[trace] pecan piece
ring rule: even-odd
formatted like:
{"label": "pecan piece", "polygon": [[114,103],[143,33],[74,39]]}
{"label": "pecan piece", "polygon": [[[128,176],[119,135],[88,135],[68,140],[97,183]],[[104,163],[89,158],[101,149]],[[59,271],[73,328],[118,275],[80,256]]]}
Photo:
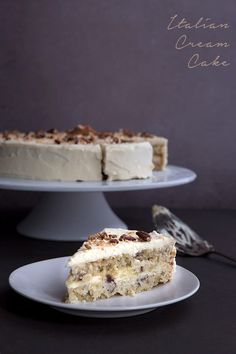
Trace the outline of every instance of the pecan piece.
{"label": "pecan piece", "polygon": [[101,232],[96,234],[96,238],[100,240],[104,240],[105,238],[105,240],[109,239],[108,234],[105,232]]}
{"label": "pecan piece", "polygon": [[141,134],[140,132],[140,136],[146,138],[152,138],[153,136],[154,135],[146,132],[142,132]]}
{"label": "pecan piece", "polygon": [[114,292],[114,291],[116,287],[116,283],[113,277],[109,274],[107,274],[106,278],[106,282],[105,286],[107,290],[111,293]]}
{"label": "pecan piece", "polygon": [[114,282],[114,281],[113,277],[109,274],[107,274],[106,279],[107,282],[109,283]]}
{"label": "pecan piece", "polygon": [[11,139],[10,134],[10,132],[6,131],[5,132],[4,131],[2,135],[5,140],[10,140]]}
{"label": "pecan piece", "polygon": [[132,236],[126,234],[122,234],[119,239],[121,241],[126,241],[124,240],[131,241],[137,241],[135,240],[137,239]]}
{"label": "pecan piece", "polygon": [[58,133],[58,130],[54,128],[52,128],[46,131],[51,134],[55,134]]}
{"label": "pecan piece", "polygon": [[132,137],[136,135],[131,131],[127,129],[123,129],[122,132],[125,136],[130,137]]}
{"label": "pecan piece", "polygon": [[88,240],[92,241],[96,239],[96,236],[94,234],[90,234],[92,235],[89,235]]}
{"label": "pecan piece", "polygon": [[84,242],[84,247],[87,249],[91,249],[92,248],[89,242]]}
{"label": "pecan piece", "polygon": [[111,238],[109,242],[113,244],[117,244],[120,242],[116,239],[112,238],[112,240]]}
{"label": "pecan piece", "polygon": [[115,137],[112,137],[112,142],[116,144],[117,144],[121,143],[121,139],[117,137],[113,136]]}
{"label": "pecan piece", "polygon": [[151,236],[149,235],[150,234],[144,231],[137,231],[136,233],[139,238],[142,242],[146,242],[151,240]]}
{"label": "pecan piece", "polygon": [[35,137],[40,139],[41,138],[45,138],[46,136],[46,132],[42,130],[38,130],[40,131],[35,132]]}
{"label": "pecan piece", "polygon": [[74,135],[67,134],[64,138],[63,140],[66,142],[71,142],[75,144],[78,144],[79,142],[79,138],[76,136],[72,136]]}
{"label": "pecan piece", "polygon": [[91,127],[92,126],[86,125],[79,125],[75,127],[69,131],[70,134],[75,135],[80,135],[87,136],[91,134],[95,134],[95,135],[97,134],[96,130]]}
{"label": "pecan piece", "polygon": [[100,132],[96,135],[98,135],[98,137],[103,139],[109,137],[113,137],[113,133],[111,132]]}
{"label": "pecan piece", "polygon": [[80,138],[80,143],[89,144],[87,143],[91,143],[96,139],[92,136],[84,136]]}

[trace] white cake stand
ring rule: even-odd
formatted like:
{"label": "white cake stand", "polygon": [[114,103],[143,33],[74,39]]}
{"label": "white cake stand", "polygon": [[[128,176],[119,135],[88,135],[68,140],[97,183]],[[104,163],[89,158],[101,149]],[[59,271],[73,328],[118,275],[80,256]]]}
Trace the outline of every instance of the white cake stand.
{"label": "white cake stand", "polygon": [[177,186],[191,182],[196,178],[196,174],[192,171],[185,168],[174,166],[168,166],[165,171],[154,172],[153,177],[145,180],[114,181],[90,182],[72,182],[50,181],[31,180],[7,178],[0,178],[0,189],[28,191],[39,191],[43,192],[40,200],[29,214],[17,227],[18,232],[23,235],[39,239],[65,241],[71,241],[84,240],[88,235],[106,227],[123,228],[127,227],[124,222],[117,217],[108,204],[104,196],[103,192],[113,192],[139,190],[144,190]]}

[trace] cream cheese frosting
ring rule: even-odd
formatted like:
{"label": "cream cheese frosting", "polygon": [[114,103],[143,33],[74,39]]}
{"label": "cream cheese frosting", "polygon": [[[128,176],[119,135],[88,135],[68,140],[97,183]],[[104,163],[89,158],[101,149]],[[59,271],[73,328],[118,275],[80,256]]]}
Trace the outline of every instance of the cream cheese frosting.
{"label": "cream cheese frosting", "polygon": [[58,145],[45,142],[43,144],[33,141],[16,141],[10,140],[3,143],[0,142],[0,176],[47,180],[79,181],[102,180],[101,164],[102,156],[100,145],[92,144],[62,144]]}
{"label": "cream cheese frosting", "polygon": [[107,176],[109,180],[126,180],[136,178],[146,178],[151,177],[153,168],[154,167],[152,162],[153,152],[152,145],[148,142],[142,142],[138,143],[131,143],[109,144],[103,144],[104,154],[104,172]]}
{"label": "cream cheese frosting", "polygon": [[[112,243],[109,239],[104,241],[98,242],[88,242],[88,244],[85,242],[83,246],[70,258],[68,265],[72,268],[83,263],[96,261],[101,259],[118,256],[124,254],[134,255],[140,251],[143,250],[156,248],[160,248],[164,246],[173,246],[175,242],[173,238],[165,235],[159,234],[155,231],[149,233],[150,239],[147,243],[137,238],[137,230],[115,229],[109,228],[105,228],[100,234],[104,233],[108,235],[117,236],[113,239],[119,239],[123,235],[130,236],[126,239],[122,240],[117,243]],[[134,240],[128,240],[129,237],[136,239]],[[90,248],[86,248],[89,246]]]}

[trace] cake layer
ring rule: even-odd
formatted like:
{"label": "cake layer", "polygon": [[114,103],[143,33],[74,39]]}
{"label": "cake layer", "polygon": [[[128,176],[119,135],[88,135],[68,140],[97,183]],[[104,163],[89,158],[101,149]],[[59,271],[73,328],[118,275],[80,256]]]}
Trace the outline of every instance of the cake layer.
{"label": "cake layer", "polygon": [[154,271],[132,275],[122,276],[118,276],[114,278],[107,277],[103,278],[99,276],[94,277],[84,282],[79,281],[70,283],[68,280],[67,284],[68,288],[68,292],[67,303],[75,303],[79,301],[93,301],[99,299],[109,298],[117,294],[123,296],[128,295],[132,296],[140,292],[149,290],[158,285],[163,284],[171,280],[173,273],[173,266],[170,264],[164,264],[163,267],[160,266]]}
{"label": "cake layer", "polygon": [[105,229],[101,232],[90,236],[88,240],[69,260],[70,274],[66,283],[68,296],[67,297],[67,302],[72,303],[78,301],[93,301],[99,298],[108,298],[116,294],[123,295],[133,295],[138,292],[150,289],[154,286],[169,281],[173,274],[175,267],[175,256],[176,252],[173,238],[161,235],[155,232],[149,234],[143,231],[116,229]]}
{"label": "cake layer", "polygon": [[49,180],[77,181],[102,180],[101,162],[102,156],[100,145],[92,144],[59,144],[61,145],[45,143],[41,144],[34,141],[16,141],[11,140],[4,142],[0,142],[0,176],[14,177],[30,179]]}

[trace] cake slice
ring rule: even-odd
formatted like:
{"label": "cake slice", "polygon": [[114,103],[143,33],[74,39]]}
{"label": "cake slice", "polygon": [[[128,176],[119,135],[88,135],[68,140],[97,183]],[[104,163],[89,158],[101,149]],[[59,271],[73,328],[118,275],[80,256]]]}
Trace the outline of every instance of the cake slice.
{"label": "cake slice", "polygon": [[152,145],[153,151],[153,160],[154,170],[163,170],[166,168],[168,161],[168,141],[166,138],[162,137],[152,134],[144,132],[140,133],[134,133],[130,131],[125,129],[121,129],[118,133],[115,133],[117,137],[118,137],[124,141],[134,142],[138,143],[139,142],[148,142]]}
{"label": "cake slice", "polygon": [[172,277],[175,267],[175,260],[176,250],[174,246],[175,242],[173,238],[159,234],[155,231],[149,233],[142,231],[119,229],[107,229],[89,236],[88,240],[81,247],[69,260],[70,273],[66,282],[67,292],[67,303],[75,303],[79,301],[93,301],[97,299],[109,298],[115,295],[133,295],[140,292],[151,289],[159,284],[168,282]]}
{"label": "cake slice", "polygon": [[152,176],[153,165],[152,161],[153,153],[152,145],[148,142],[132,143],[126,142],[128,143],[118,143],[102,144],[103,154],[103,172],[108,180],[126,180],[138,178],[139,179],[143,179],[148,178]]}

